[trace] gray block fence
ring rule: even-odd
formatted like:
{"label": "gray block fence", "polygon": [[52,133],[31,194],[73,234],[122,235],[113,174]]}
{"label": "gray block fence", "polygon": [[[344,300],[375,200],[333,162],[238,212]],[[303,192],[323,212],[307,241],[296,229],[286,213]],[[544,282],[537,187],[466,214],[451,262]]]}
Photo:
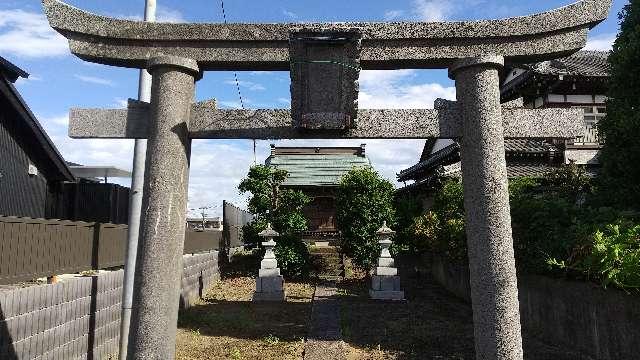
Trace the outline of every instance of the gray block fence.
{"label": "gray block fence", "polygon": [[[0,359],[106,359],[118,353],[123,270],[119,270],[88,277],[77,277],[54,284],[37,285],[24,288],[0,289]],[[181,307],[190,307],[211,284],[219,278],[218,265],[218,250],[205,253],[183,256],[182,286],[180,297]]]}
{"label": "gray block fence", "polygon": [[[629,294],[617,289],[604,289],[597,284],[530,275],[518,277],[519,306],[522,327],[525,331],[522,336],[534,336],[554,344],[563,345],[582,354],[587,358],[606,360],[630,360],[637,359],[640,352],[640,330],[637,326],[640,322],[640,298],[634,294]],[[431,263],[431,272],[435,279],[449,291],[470,303],[469,268],[452,264],[440,257],[434,257]]]}

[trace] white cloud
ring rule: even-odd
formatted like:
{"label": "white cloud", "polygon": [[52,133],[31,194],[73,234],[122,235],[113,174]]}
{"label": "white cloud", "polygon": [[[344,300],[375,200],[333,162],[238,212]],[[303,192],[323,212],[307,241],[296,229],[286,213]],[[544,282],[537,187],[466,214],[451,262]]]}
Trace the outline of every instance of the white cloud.
{"label": "white cloud", "polygon": [[35,81],[41,81],[42,79],[41,77],[34,75],[29,75],[28,78],[24,78],[20,77],[17,79],[15,83],[17,86],[21,86],[26,85]]}
{"label": "white cloud", "polygon": [[63,115],[61,116],[53,117],[46,120],[51,122],[54,124],[62,126],[66,126],[65,127],[69,125],[69,119],[68,115]]}
{"label": "white cloud", "polygon": [[43,14],[24,11],[19,9],[13,10],[0,10],[0,53],[30,58],[37,58],[61,56],[69,54],[68,43],[66,39],[52,29],[49,25],[47,20]]}
{"label": "white cloud", "polygon": [[[238,99],[238,101],[226,101],[222,100],[218,102],[220,105],[228,108],[241,109],[242,107],[242,106]],[[243,103],[247,103],[246,102],[243,98]]]}
{"label": "white cloud", "polygon": [[127,108],[128,104],[128,99],[120,98],[118,97],[114,99],[114,105],[119,108]]}
{"label": "white cloud", "polygon": [[181,23],[186,22],[184,16],[180,11],[166,7],[166,6],[159,5],[157,8],[157,22],[177,23]]}
{"label": "white cloud", "polygon": [[289,11],[285,9],[282,10],[283,15],[284,15],[288,18],[293,20],[297,20],[298,19],[298,15],[296,13]]}
{"label": "white cloud", "polygon": [[587,43],[584,50],[593,50],[608,51],[612,49],[613,44],[616,39],[616,33],[609,33],[607,34],[603,34],[595,36],[589,36]]}
{"label": "white cloud", "polygon": [[374,70],[372,71],[362,71],[360,77],[360,82],[361,86],[360,90],[358,103],[360,108],[433,108],[433,103],[436,98],[442,98],[451,100],[455,100],[455,87],[444,87],[437,83],[423,83],[413,84],[409,81],[414,77],[416,72],[413,70]]}
{"label": "white cloud", "polygon": [[[266,89],[262,84],[253,82],[251,81],[247,81],[240,80],[238,83],[240,87],[246,88],[251,91],[262,91]],[[236,86],[236,81],[233,79],[229,79],[224,81],[225,84]]]}
{"label": "white cloud", "polygon": [[94,84],[113,87],[116,84],[111,80],[93,76],[88,76],[76,74],[75,73],[74,77],[81,81],[89,83]]}
{"label": "white cloud", "polygon": [[397,20],[403,16],[405,12],[402,10],[386,10],[383,17],[385,21]]}
{"label": "white cloud", "polygon": [[426,21],[441,21],[449,18],[452,14],[454,10],[452,1],[440,0],[414,0],[413,5],[413,11],[416,16],[419,20]]}

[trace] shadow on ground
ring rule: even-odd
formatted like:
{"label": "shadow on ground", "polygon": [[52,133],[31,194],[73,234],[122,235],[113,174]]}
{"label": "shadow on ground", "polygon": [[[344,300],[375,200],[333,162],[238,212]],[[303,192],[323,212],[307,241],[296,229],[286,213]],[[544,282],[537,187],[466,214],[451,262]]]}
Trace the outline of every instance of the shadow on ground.
{"label": "shadow on ground", "polygon": [[259,256],[255,253],[242,253],[233,256],[230,262],[220,263],[220,271],[221,281],[217,282],[213,286],[195,306],[181,311],[178,324],[180,328],[198,330],[202,335],[217,336],[228,336],[236,338],[259,339],[271,335],[290,340],[304,338],[308,319],[310,312],[310,303],[313,293],[312,287],[305,284],[290,281],[286,282],[287,302],[252,302],[251,300],[255,286],[255,278],[259,264]]}
{"label": "shadow on ground", "polygon": [[[401,302],[382,302],[369,300],[367,278],[360,274],[347,279],[339,284],[341,299],[341,326],[344,341],[351,347],[349,359],[475,359],[473,332],[473,313],[470,305],[450,294],[434,281],[428,273],[415,271],[415,259],[403,259],[399,269],[407,301]],[[584,357],[560,347],[539,342],[529,336],[525,336],[524,346],[525,358],[531,360],[554,359],[563,360],[584,359]]]}

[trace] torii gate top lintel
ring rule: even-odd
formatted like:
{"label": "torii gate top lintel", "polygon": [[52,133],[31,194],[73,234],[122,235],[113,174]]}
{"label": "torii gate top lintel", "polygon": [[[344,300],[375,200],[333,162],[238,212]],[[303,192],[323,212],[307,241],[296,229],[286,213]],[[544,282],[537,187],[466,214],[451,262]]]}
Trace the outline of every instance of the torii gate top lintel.
{"label": "torii gate top lintel", "polygon": [[303,31],[317,31],[357,29],[361,34],[360,68],[365,69],[448,68],[456,59],[491,54],[504,56],[506,64],[549,60],[576,52],[585,45],[588,30],[607,17],[612,0],[584,0],[553,10],[533,15],[494,20],[439,22],[368,22],[288,24],[152,23],[111,18],[92,14],[68,5],[58,0],[43,0],[45,12],[52,27],[69,39],[72,52],[84,60],[110,65],[138,68],[146,68],[148,58],[157,55],[173,55],[196,60],[201,70],[290,70],[289,41],[292,33]]}

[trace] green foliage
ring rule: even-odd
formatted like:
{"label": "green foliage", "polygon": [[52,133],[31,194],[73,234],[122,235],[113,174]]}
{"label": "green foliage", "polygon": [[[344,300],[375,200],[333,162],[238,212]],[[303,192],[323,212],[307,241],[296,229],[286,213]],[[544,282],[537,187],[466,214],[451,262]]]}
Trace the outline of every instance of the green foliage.
{"label": "green foliage", "polygon": [[312,200],[300,190],[281,190],[277,193],[278,195],[277,206],[271,214],[270,219],[274,228],[283,233],[297,233],[307,229],[307,220],[303,213],[303,208]]}
{"label": "green foliage", "polygon": [[437,214],[432,211],[430,211],[425,214],[414,218],[413,223],[409,226],[409,231],[412,235],[412,247],[415,252],[424,252],[430,250],[437,250],[437,252],[443,252],[443,249],[440,249],[438,241],[439,235],[441,231],[440,220]]}
{"label": "green foliage", "polygon": [[573,202],[578,202],[582,198],[592,192],[592,180],[587,174],[585,168],[574,163],[563,166],[555,170],[548,174],[541,180],[541,184],[553,187],[557,194]]}
{"label": "green foliage", "polygon": [[576,241],[575,235],[579,227],[579,209],[573,203],[562,197],[551,194],[529,194],[523,193],[511,198],[511,207],[512,229],[514,241],[514,251],[518,268],[527,272],[538,273],[543,273],[548,269],[545,261],[549,258],[565,258],[570,252]]}
{"label": "green foliage", "polygon": [[464,218],[464,198],[462,184],[457,180],[449,180],[444,183],[440,191],[435,195],[433,210],[440,215],[442,219],[455,219]]}
{"label": "green foliage", "polygon": [[571,258],[565,261],[554,258],[548,260],[548,264],[553,268],[559,268],[565,270],[578,270],[588,278],[600,281],[604,287],[611,285],[627,289],[640,289],[640,225],[635,225],[631,222],[619,220],[615,223],[605,225],[600,229],[595,230],[588,238],[588,242],[581,247],[583,256]]}
{"label": "green foliage", "polygon": [[309,274],[311,261],[309,251],[306,244],[301,239],[299,235],[295,234],[287,234],[277,239],[277,243],[274,252],[278,261],[278,265],[281,269],[283,275],[289,278],[304,278]]}
{"label": "green foliage", "polygon": [[394,243],[395,250],[414,250],[423,251],[414,247],[418,244],[414,239],[415,231],[411,228],[416,218],[420,216],[423,210],[422,202],[414,197],[405,196],[407,197],[396,198],[395,204],[397,219],[396,228],[397,226],[397,231]]}
{"label": "green foliage", "polygon": [[371,168],[354,168],[342,177],[337,193],[336,204],[336,219],[342,234],[342,249],[346,255],[351,257],[355,265],[361,268],[368,269],[374,265],[380,250],[375,234],[385,220],[389,226],[395,229],[395,210],[393,204],[394,193],[395,189],[391,183],[383,178]]}
{"label": "green foliage", "polygon": [[432,209],[425,214],[415,218],[409,228],[412,238],[412,248],[416,251],[421,252],[429,250],[444,254],[450,259],[463,262],[467,257],[466,241],[464,223],[463,191],[460,182],[456,180],[447,180],[443,185],[436,195]]}
{"label": "green foliage", "polygon": [[274,194],[278,189],[281,183],[287,178],[287,171],[277,169],[269,166],[259,165],[251,167],[246,178],[242,180],[238,187],[240,193],[250,192],[253,196],[249,199],[248,206],[248,210],[253,214],[257,216],[263,216],[274,207]]}
{"label": "green foliage", "polygon": [[279,189],[288,175],[286,171],[263,165],[258,165],[250,168],[247,177],[240,182],[239,189],[240,193],[250,192],[252,196],[249,200],[248,208],[254,215],[254,221],[243,227],[245,242],[252,244],[260,244],[263,239],[258,235],[270,222],[273,228],[280,233],[280,237],[276,240],[277,244],[274,251],[283,275],[290,277],[302,277],[308,274],[310,263],[309,252],[301,237],[300,233],[307,229],[307,221],[302,211],[305,206],[312,200],[299,190]]}
{"label": "green foliage", "polygon": [[610,76],[606,118],[599,122],[598,129],[600,136],[604,138],[605,143],[600,156],[600,161],[603,165],[601,190],[605,193],[602,199],[608,199],[612,205],[632,209],[640,208],[640,136],[640,1],[631,0],[623,9],[619,15],[620,23],[620,31],[609,56]]}

